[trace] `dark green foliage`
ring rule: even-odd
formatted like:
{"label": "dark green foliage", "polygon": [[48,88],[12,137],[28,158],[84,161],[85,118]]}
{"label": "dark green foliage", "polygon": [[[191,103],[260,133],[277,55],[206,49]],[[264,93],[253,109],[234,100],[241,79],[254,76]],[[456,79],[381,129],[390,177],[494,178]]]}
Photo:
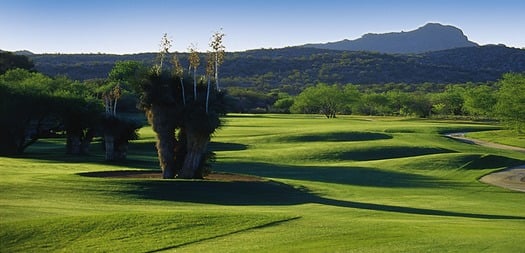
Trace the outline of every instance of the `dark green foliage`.
{"label": "dark green foliage", "polygon": [[[224,62],[221,66],[221,86],[226,87],[254,87],[259,90],[268,91],[274,88],[279,88],[291,94],[297,94],[307,85],[311,85],[319,82],[330,83],[380,84],[395,83],[422,84],[426,82],[435,83],[455,83],[496,81],[505,72],[525,72],[525,50],[500,46],[482,46],[478,47],[461,48],[414,55],[394,55],[366,52],[338,51],[309,48],[292,47],[279,49],[266,49],[227,53]],[[50,75],[64,74],[73,79],[82,80],[94,78],[104,78],[117,61],[138,61],[151,66],[157,55],[153,53],[129,55],[86,54],[78,55],[62,55],[52,54],[31,56],[37,70]],[[178,54],[182,65],[187,65],[187,54]],[[201,66],[197,72],[202,75],[205,67]]]}
{"label": "dark green foliage", "polygon": [[17,69],[8,71],[0,77],[0,99],[1,103],[0,132],[3,136],[0,153],[5,154],[19,154],[40,138],[48,136],[58,131],[67,131],[67,152],[77,154],[86,152],[89,144],[94,135],[93,128],[102,108],[93,100],[75,88],[76,84],[63,78],[53,79],[38,73],[32,73],[25,70]]}
{"label": "dark green foliage", "polygon": [[495,108],[496,114],[508,127],[520,133],[525,132],[525,73],[520,74],[518,73],[510,73],[504,75],[502,79],[498,84],[499,86],[499,90],[497,94],[498,100]]}
{"label": "dark green foliage", "polygon": [[243,113],[266,112],[268,111],[268,107],[274,103],[275,99],[267,93],[251,88],[230,87],[228,90],[228,94],[231,98],[230,105],[230,112],[236,112]]}
{"label": "dark green foliage", "polygon": [[[202,178],[209,170],[209,161],[213,156],[207,155],[207,147],[211,136],[221,124],[220,116],[226,113],[226,98],[224,93],[213,88],[209,89],[203,82],[199,82],[196,90],[197,98],[194,94],[193,78],[175,76],[165,71],[158,73],[152,70],[141,82],[137,89],[141,93],[140,107],[147,112],[148,119],[157,135],[157,149],[164,178],[172,178],[176,176],[183,178]],[[209,100],[205,99],[209,92]],[[184,84],[184,89],[180,86]]]}
{"label": "dark green foliage", "polygon": [[[120,117],[114,117],[104,117],[102,120],[102,131],[104,134],[104,146],[106,149],[106,161],[121,161],[126,159],[130,140],[136,140],[138,137],[138,131],[142,126],[141,124],[133,120],[128,119]],[[107,141],[111,141],[111,143],[106,143]],[[112,146],[107,146],[112,144]]]}
{"label": "dark green foliage", "polygon": [[0,75],[4,74],[7,70],[21,68],[19,69],[34,70],[34,65],[32,61],[26,56],[22,55],[17,55],[11,52],[0,51]]}
{"label": "dark green foliage", "polygon": [[290,109],[293,113],[319,113],[324,115],[328,118],[335,118],[336,114],[341,111],[347,102],[346,98],[351,98],[351,96],[346,96],[342,87],[335,85],[330,86],[322,83],[312,87],[308,87],[300,94],[295,98],[294,103]]}

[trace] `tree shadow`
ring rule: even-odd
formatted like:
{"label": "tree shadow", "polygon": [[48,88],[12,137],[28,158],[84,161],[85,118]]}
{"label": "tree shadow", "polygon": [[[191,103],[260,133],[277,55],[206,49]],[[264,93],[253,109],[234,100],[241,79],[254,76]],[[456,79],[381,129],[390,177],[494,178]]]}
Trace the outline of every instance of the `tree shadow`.
{"label": "tree shadow", "polygon": [[292,142],[314,142],[318,141],[335,142],[340,142],[363,141],[367,141],[387,139],[391,139],[394,138],[390,135],[382,133],[370,132],[330,132],[328,133],[323,133],[309,134],[294,136],[283,137],[281,141]]}
{"label": "tree shadow", "polygon": [[249,147],[247,145],[243,144],[236,143],[222,142],[210,142],[209,146],[211,150],[216,151],[240,151],[245,150]]}
{"label": "tree shadow", "polygon": [[129,190],[121,193],[130,194],[139,198],[167,201],[208,204],[238,206],[262,205],[273,206],[281,205],[318,204],[346,208],[407,214],[449,217],[455,217],[485,219],[496,219],[525,220],[525,217],[517,216],[470,213],[441,210],[390,205],[324,198],[316,195],[310,192],[305,188],[300,188],[274,181],[250,182],[194,181],[168,180],[142,180],[138,181],[129,182],[134,190]]}
{"label": "tree shadow", "polygon": [[378,160],[399,158],[426,155],[446,153],[454,153],[455,151],[450,150],[441,148],[421,147],[400,146],[388,147],[382,146],[382,147],[354,150],[346,152],[342,152],[329,154],[325,154],[324,157],[328,159],[350,160],[359,161],[365,161]]}
{"label": "tree shadow", "polygon": [[239,174],[248,174],[268,178],[274,178],[300,180],[349,185],[394,188],[414,188],[433,187],[437,185],[444,186],[452,186],[452,183],[446,182],[438,178],[429,176],[393,171],[387,171],[374,168],[364,167],[333,167],[281,165],[262,163],[219,163],[215,165],[216,170]]}
{"label": "tree shadow", "polygon": [[478,155],[478,157],[474,158],[469,161],[465,163],[466,164],[460,168],[464,169],[473,170],[477,170],[489,168],[506,167],[511,167],[523,164],[522,160],[496,155]]}

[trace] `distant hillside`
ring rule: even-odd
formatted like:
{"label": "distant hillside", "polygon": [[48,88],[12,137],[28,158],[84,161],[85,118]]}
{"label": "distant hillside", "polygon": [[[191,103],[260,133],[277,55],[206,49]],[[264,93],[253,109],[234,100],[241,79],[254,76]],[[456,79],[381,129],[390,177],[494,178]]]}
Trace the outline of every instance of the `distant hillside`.
{"label": "distant hillside", "polygon": [[[225,61],[220,70],[221,84],[227,86],[254,87],[261,90],[270,90],[276,88],[295,94],[305,87],[319,82],[332,83],[376,84],[395,83],[420,84],[425,82],[436,83],[456,83],[497,81],[505,72],[525,72],[525,50],[500,46],[482,46],[453,49],[412,55],[397,55],[368,52],[342,51],[300,47],[293,47],[278,49],[266,49],[241,52],[227,53]],[[36,70],[52,76],[59,74],[68,76],[73,79],[82,80],[94,78],[105,78],[116,61],[129,60],[141,61],[151,66],[156,56],[155,52],[129,55],[87,54],[46,54],[28,56],[34,61]],[[187,54],[180,54],[179,58],[184,66],[188,66]],[[204,73],[204,67],[202,63],[198,71],[199,76]]]}
{"label": "distant hillside", "polygon": [[322,44],[308,44],[303,46],[324,49],[355,51],[371,51],[383,53],[421,53],[434,51],[438,51],[456,48],[477,46],[479,45],[468,40],[461,30],[453,26],[447,26],[436,23],[430,23],[413,31],[403,32],[396,32],[381,34],[364,34],[361,38],[354,40],[345,40]]}

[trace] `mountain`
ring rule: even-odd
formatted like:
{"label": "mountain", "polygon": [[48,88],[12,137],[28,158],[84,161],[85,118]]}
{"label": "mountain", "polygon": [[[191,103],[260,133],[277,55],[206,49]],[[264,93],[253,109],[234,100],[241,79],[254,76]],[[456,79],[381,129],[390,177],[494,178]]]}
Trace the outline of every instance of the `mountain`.
{"label": "mountain", "polygon": [[[365,85],[394,83],[417,84],[425,83],[448,84],[471,82],[491,82],[499,80],[504,72],[525,72],[525,50],[493,45],[491,46],[467,47],[417,54],[386,54],[374,52],[352,51],[342,51],[301,47],[290,47],[278,49],[266,49],[227,53],[223,64],[220,68],[221,84],[225,87],[248,87],[268,91],[276,88],[293,94],[299,92],[307,86],[322,82],[330,84],[337,83],[343,84],[350,83]],[[129,60],[139,61],[151,66],[155,62],[156,56],[155,52],[126,55],[92,54],[36,54],[28,57],[33,60],[36,70],[48,75],[65,75],[76,80],[84,80],[94,78],[107,78],[108,73],[116,61]],[[178,54],[182,66],[188,66],[188,54]],[[204,74],[202,63],[196,72],[199,76]],[[201,60],[206,56],[201,55]]]}
{"label": "mountain", "polygon": [[14,54],[19,55],[29,56],[34,55],[34,53],[30,51],[26,50],[22,50],[20,51],[15,51]]}
{"label": "mountain", "polygon": [[465,47],[474,47],[479,45],[469,40],[460,29],[453,26],[438,24],[440,23],[429,23],[415,30],[406,32],[396,32],[380,34],[366,34],[355,40],[348,40],[346,39],[341,41],[322,44],[307,44],[303,46],[323,49],[354,51],[371,51],[383,53],[398,53],[402,54],[430,52]]}

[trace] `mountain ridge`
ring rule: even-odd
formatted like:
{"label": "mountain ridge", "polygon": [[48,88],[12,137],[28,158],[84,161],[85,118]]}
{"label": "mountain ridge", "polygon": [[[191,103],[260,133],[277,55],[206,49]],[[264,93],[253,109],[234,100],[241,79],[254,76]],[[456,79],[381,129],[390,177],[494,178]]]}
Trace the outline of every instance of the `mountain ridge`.
{"label": "mountain ridge", "polygon": [[344,39],[340,41],[324,43],[313,43],[302,45],[302,47],[310,47],[324,49],[347,51],[369,51],[394,54],[405,54],[430,52],[465,47],[474,47],[479,46],[477,43],[470,41],[460,28],[449,25],[443,25],[439,23],[428,23],[423,26],[411,31],[404,32],[374,33],[368,33],[357,39],[353,40]]}
{"label": "mountain ridge", "polygon": [[[226,53],[225,61],[221,67],[221,82],[224,86],[251,87],[264,90],[269,90],[279,87],[295,93],[305,87],[319,82],[330,83],[378,84],[393,83],[422,84],[426,82],[437,83],[492,82],[498,80],[504,72],[525,72],[525,50],[495,45],[484,46],[460,48],[417,54],[386,54],[374,52],[342,51],[301,47],[290,47],[278,49],[263,49]],[[157,53],[142,53],[129,55],[85,54],[68,55],[62,54],[40,54],[29,56],[35,65],[35,69],[50,76],[65,75],[76,80],[84,80],[96,78],[106,78],[116,61],[131,60],[138,61],[150,66],[154,64]],[[177,55],[183,66],[188,66],[188,54],[183,53]],[[199,76],[204,74],[203,66],[196,71]]]}

